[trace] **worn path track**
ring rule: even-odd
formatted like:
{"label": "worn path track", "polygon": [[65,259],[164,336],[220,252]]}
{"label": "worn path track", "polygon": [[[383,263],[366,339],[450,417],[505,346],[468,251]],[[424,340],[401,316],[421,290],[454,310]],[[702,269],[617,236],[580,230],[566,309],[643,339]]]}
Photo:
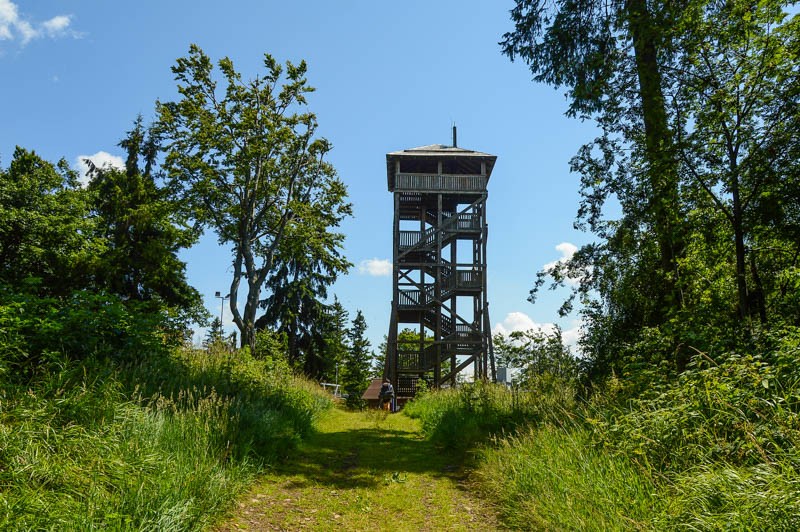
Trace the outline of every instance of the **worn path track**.
{"label": "worn path track", "polygon": [[469,491],[459,464],[422,438],[417,422],[401,414],[388,415],[382,412],[355,413],[334,409],[324,415],[317,425],[317,431],[306,440],[292,459],[273,468],[241,500],[235,514],[219,527],[220,531],[247,530],[390,530],[495,530],[500,528],[489,505]]}

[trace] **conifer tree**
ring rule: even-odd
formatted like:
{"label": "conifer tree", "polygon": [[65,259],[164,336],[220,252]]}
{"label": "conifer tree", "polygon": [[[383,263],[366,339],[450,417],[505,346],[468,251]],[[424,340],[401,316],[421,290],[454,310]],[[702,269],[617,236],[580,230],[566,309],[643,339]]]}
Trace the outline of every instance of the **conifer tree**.
{"label": "conifer tree", "polygon": [[348,395],[347,404],[351,407],[359,407],[363,405],[361,397],[369,383],[371,363],[373,356],[370,342],[365,336],[367,325],[362,312],[359,309],[348,333],[349,349],[345,361],[345,365],[343,373],[343,392]]}

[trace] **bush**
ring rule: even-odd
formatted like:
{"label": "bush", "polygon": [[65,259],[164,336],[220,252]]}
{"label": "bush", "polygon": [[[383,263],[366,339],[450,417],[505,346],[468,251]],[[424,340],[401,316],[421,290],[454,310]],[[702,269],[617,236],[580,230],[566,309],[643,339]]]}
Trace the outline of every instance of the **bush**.
{"label": "bush", "polygon": [[432,440],[443,447],[462,451],[468,449],[492,436],[516,431],[521,426],[559,420],[575,407],[575,391],[572,385],[564,381],[546,377],[550,392],[511,390],[502,385],[479,382],[454,389],[439,390],[421,395],[404,407],[404,412],[411,417],[420,419],[423,430]]}
{"label": "bush", "polygon": [[622,454],[642,459],[658,471],[681,471],[699,464],[719,461],[735,465],[752,465],[781,459],[786,450],[796,448],[800,442],[800,418],[795,410],[797,386],[786,381],[775,367],[754,356],[731,356],[726,362],[708,367],[709,362],[701,357],[695,359],[691,369],[683,373],[675,383],[666,387],[655,397],[631,401],[628,408],[603,421],[595,419],[599,441]]}
{"label": "bush", "polygon": [[124,304],[117,296],[78,291],[65,298],[46,298],[25,294],[11,294],[0,288],[0,376],[20,382],[56,368],[65,357],[74,360],[82,360],[91,357],[104,357],[121,359],[162,352],[165,346],[166,323],[160,315],[147,312],[137,312],[133,306]]}

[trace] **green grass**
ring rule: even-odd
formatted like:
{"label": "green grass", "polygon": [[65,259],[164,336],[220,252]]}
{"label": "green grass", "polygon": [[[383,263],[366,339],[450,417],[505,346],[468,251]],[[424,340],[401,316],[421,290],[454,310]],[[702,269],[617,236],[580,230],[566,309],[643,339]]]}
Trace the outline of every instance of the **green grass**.
{"label": "green grass", "polygon": [[547,426],[512,437],[499,440],[498,445],[482,449],[476,474],[485,496],[500,502],[503,521],[512,528],[539,530],[595,530],[600,531],[646,529],[652,516],[660,513],[663,502],[658,493],[656,483],[625,457],[616,457],[592,447],[588,431],[575,427],[570,428]]}
{"label": "green grass", "polygon": [[[23,530],[197,530],[205,528],[232,503],[265,465],[286,456],[310,429],[313,417],[330,403],[311,386],[288,376],[271,375],[266,364],[245,356],[238,360],[232,355],[181,352],[168,357],[145,359],[132,366],[115,366],[107,361],[64,362],[59,369],[25,386],[6,383],[0,389],[0,529]],[[145,376],[158,374],[160,379],[143,380]]]}
{"label": "green grass", "polygon": [[674,382],[654,384],[647,395],[624,400],[614,396],[614,385],[588,403],[575,400],[568,386],[526,394],[485,384],[427,394],[406,406],[410,414],[419,418],[427,436],[447,449],[478,449],[474,460],[476,484],[485,497],[496,501],[503,524],[512,528],[545,530],[800,530],[800,423],[796,359],[767,363],[758,357],[731,357],[723,363],[693,367]]}
{"label": "green grass", "polygon": [[466,488],[460,458],[450,453],[444,453],[421,434],[419,422],[404,415],[375,411],[353,412],[334,409],[325,413],[316,424],[316,430],[300,444],[297,455],[290,461],[282,462],[270,468],[243,500],[235,515],[221,526],[223,530],[249,529],[254,530],[495,530],[499,526],[494,517],[494,509]]}
{"label": "green grass", "polygon": [[520,428],[525,428],[530,425],[554,421],[570,416],[576,404],[573,387],[565,383],[550,387],[550,393],[539,393],[508,389],[501,385],[477,383],[453,389],[446,389],[422,395],[405,406],[404,413],[413,418],[419,419],[424,433],[436,444],[448,450],[464,452],[496,435],[513,433]]}

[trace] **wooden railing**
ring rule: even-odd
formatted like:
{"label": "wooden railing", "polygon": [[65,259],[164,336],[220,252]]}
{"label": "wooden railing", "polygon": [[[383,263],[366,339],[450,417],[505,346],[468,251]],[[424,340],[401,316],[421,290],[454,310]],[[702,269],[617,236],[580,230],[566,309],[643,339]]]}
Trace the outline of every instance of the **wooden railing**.
{"label": "wooden railing", "polygon": [[481,229],[481,222],[480,215],[476,214],[468,213],[462,213],[458,215],[456,224],[456,228],[461,231],[466,231],[477,230]]}
{"label": "wooden railing", "polygon": [[395,176],[395,190],[414,190],[464,192],[481,192],[486,190],[488,180],[487,176],[477,175],[424,174],[419,174],[397,173]]}

